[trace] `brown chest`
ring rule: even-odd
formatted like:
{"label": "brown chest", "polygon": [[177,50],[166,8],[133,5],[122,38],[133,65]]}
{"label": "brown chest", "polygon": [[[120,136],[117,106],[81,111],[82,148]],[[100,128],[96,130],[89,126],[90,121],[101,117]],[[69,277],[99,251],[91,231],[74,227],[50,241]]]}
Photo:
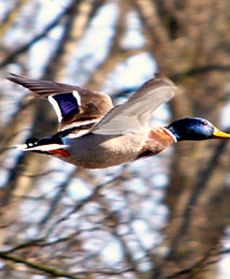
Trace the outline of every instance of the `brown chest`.
{"label": "brown chest", "polygon": [[159,128],[154,128],[150,131],[147,139],[142,149],[137,158],[139,158],[153,155],[158,153],[162,151],[170,145],[175,142],[175,141],[172,135],[168,132],[166,128],[162,127],[157,127]]}

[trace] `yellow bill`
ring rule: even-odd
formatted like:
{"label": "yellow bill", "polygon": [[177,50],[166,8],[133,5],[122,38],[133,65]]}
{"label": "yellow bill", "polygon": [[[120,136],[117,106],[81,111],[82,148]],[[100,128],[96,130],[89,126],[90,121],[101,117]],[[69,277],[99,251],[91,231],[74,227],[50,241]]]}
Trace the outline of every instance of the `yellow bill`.
{"label": "yellow bill", "polygon": [[230,134],[228,133],[226,133],[216,128],[214,128],[213,136],[217,138],[226,139],[230,139]]}

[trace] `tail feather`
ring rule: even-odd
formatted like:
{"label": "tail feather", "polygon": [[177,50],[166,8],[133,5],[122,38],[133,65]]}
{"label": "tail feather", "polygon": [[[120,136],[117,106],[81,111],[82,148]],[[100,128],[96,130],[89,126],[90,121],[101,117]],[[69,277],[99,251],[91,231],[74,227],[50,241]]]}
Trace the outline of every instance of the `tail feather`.
{"label": "tail feather", "polygon": [[41,145],[33,146],[31,147],[26,144],[24,144],[16,145],[15,148],[19,150],[26,151],[32,151],[43,152],[47,152],[56,150],[61,149],[65,149],[69,147],[68,145],[62,144],[58,144],[55,143],[51,144]]}
{"label": "tail feather", "polygon": [[26,143],[15,146],[18,150],[35,152],[40,153],[57,155],[61,155],[66,156],[69,154],[67,150],[66,150],[69,146],[63,143],[60,136],[54,136],[52,137],[48,137],[40,139],[40,140],[36,138],[31,138],[27,139]]}

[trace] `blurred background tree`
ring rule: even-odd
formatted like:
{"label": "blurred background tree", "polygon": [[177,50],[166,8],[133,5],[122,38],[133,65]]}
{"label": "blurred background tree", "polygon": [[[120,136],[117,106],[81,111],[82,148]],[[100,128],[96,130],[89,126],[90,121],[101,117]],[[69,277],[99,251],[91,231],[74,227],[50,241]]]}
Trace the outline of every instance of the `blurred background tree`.
{"label": "blurred background tree", "polygon": [[69,0],[12,0],[0,2],[0,72],[1,76],[0,103],[1,134],[0,141],[0,278],[140,278],[229,278],[229,251],[230,233],[229,144],[215,141],[180,143],[158,156],[103,170],[89,170],[78,168],[40,155],[23,153],[8,148],[13,145],[22,142],[31,135],[40,137],[52,133],[58,127],[55,116],[46,102],[34,99],[23,89],[4,79],[8,71],[35,78],[55,80],[109,92],[116,104],[125,100],[131,92],[160,70],[178,84],[178,96],[168,105],[163,106],[155,113],[154,124],[166,124],[171,120],[189,115],[205,117],[222,128],[228,129],[230,125],[229,117],[230,25],[230,2],[226,0],[185,1],[179,0],[129,0],[125,1]]}

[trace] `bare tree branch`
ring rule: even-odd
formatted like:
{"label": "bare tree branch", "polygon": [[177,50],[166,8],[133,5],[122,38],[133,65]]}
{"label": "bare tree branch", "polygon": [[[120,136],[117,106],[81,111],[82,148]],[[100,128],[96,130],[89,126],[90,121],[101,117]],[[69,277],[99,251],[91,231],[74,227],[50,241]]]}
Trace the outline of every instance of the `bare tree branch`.
{"label": "bare tree branch", "polygon": [[72,279],[78,279],[80,278],[76,276],[67,272],[61,270],[55,267],[50,266],[39,263],[35,263],[35,262],[18,257],[4,252],[0,252],[0,258],[5,260],[14,262],[15,263],[20,263],[25,265],[38,271],[42,272],[46,274],[52,275],[54,277],[64,277]]}
{"label": "bare tree branch", "polygon": [[47,34],[59,24],[60,24],[62,20],[66,20],[65,17],[68,18],[67,16],[72,13],[73,5],[74,7],[75,3],[74,0],[72,4],[71,4],[66,8],[50,23],[38,34],[34,36],[31,40],[23,45],[17,49],[12,53],[8,54],[8,56],[1,61],[3,62],[0,62],[0,68],[2,68],[15,61],[16,58],[20,55],[27,51],[36,43],[40,40],[44,38]]}

